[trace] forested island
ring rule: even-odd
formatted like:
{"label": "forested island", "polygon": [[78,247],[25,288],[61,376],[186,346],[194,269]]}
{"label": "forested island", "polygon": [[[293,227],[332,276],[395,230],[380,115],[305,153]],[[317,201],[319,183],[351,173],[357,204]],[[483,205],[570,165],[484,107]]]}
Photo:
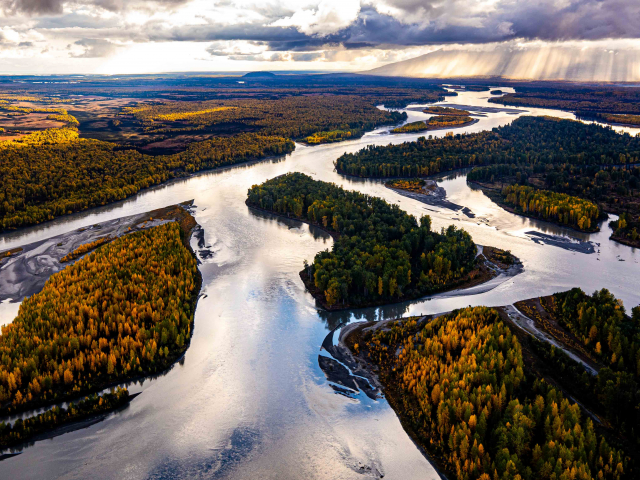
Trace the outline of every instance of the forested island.
{"label": "forested island", "polygon": [[425,121],[417,121],[406,124],[391,130],[391,133],[395,134],[434,130],[445,128],[458,127],[462,127],[474,123],[475,121],[472,117],[465,115],[456,115],[446,114],[432,117]]}
{"label": "forested island", "polygon": [[448,107],[437,105],[431,106],[424,109],[423,113],[436,115],[441,116],[449,115],[454,116],[469,116],[470,112],[469,111],[456,108]]}
{"label": "forested island", "polygon": [[561,350],[523,333],[500,308],[469,307],[436,318],[412,317],[390,322],[356,324],[342,340],[365,368],[375,372],[384,386],[385,395],[410,435],[424,448],[436,465],[452,478],[482,480],[498,478],[544,479],[548,478],[613,479],[636,478],[640,395],[638,384],[640,367],[640,308],[634,308],[632,317],[627,316],[618,301],[606,289],[589,296],[577,289],[524,303],[538,306],[544,317],[533,307],[524,311],[535,323],[550,333],[563,345],[573,346],[567,337],[575,339],[601,366],[594,377]]}
{"label": "forested island", "polygon": [[196,300],[200,287],[200,276],[189,243],[191,229],[197,224],[187,212],[178,222],[171,222],[123,236],[101,246],[63,270],[51,276],[41,291],[24,300],[14,321],[3,327],[0,339],[0,411],[5,414],[47,405],[101,390],[108,386],[163,371],[182,355],[189,343]]}
{"label": "forested island", "polygon": [[[619,235],[631,236],[633,231],[625,226],[636,222],[640,213],[640,204],[637,193],[640,189],[640,169],[636,165],[640,156],[640,138],[617,133],[611,129],[596,125],[547,117],[520,117],[511,124],[488,132],[433,138],[420,137],[417,141],[396,145],[368,147],[354,154],[345,154],[336,160],[335,165],[339,173],[365,177],[423,177],[460,168],[474,167],[468,175],[468,180],[491,185],[501,192],[504,186],[517,185],[531,187],[541,192],[526,193],[527,205],[518,207],[523,213],[588,231],[595,227],[596,212],[591,204],[595,205],[599,211],[620,214],[626,212],[629,217]],[[574,213],[564,211],[567,206],[575,206]],[[508,193],[501,197],[506,201]],[[562,211],[562,218],[556,213]]]}
{"label": "forested island", "polygon": [[247,204],[252,207],[299,219],[327,230],[336,238],[332,249],[319,252],[312,263],[306,266],[301,275],[309,290],[324,307],[330,309],[375,305],[422,297],[428,294],[486,280],[493,275],[476,258],[477,249],[468,233],[452,225],[440,232],[432,232],[430,216],[424,216],[419,220],[381,199],[352,191],[347,191],[333,184],[314,180],[309,176],[299,173],[289,173],[252,187],[248,193]]}

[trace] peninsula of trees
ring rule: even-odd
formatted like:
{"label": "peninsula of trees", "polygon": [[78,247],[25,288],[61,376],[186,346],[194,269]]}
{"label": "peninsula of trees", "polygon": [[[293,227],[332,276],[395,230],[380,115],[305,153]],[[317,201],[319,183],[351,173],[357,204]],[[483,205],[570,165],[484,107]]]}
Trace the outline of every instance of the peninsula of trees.
{"label": "peninsula of trees", "polygon": [[538,86],[516,87],[516,93],[508,93],[500,97],[490,98],[489,102],[513,106],[526,106],[574,111],[579,112],[583,115],[590,113],[640,114],[640,94],[635,88],[600,86],[596,87],[588,86],[577,87],[573,85],[561,86],[557,85],[552,87]]}
{"label": "peninsula of trees", "polygon": [[[188,245],[188,233],[175,221],[126,235],[100,247],[60,272],[51,276],[42,291],[24,300],[14,321],[3,327],[0,339],[0,412],[8,413],[49,404],[100,390],[111,384],[163,371],[183,353],[189,342],[196,298],[200,287],[200,277],[196,267],[196,260]],[[185,219],[181,224],[189,225]]]}
{"label": "peninsula of trees", "polygon": [[[618,438],[609,426],[606,439],[601,425],[597,427],[589,416],[557,386],[555,379],[544,374],[541,365],[544,359],[528,347],[524,349],[521,341],[529,342],[517,328],[504,322],[497,310],[484,307],[470,307],[433,319],[410,318],[393,323],[385,328],[359,328],[345,339],[352,351],[365,362],[377,366],[388,400],[412,435],[451,477],[464,480],[518,479],[526,480],[549,479],[632,479],[634,475],[631,457],[619,447],[610,445],[608,437]],[[554,358],[569,358],[558,350]],[[615,389],[615,380],[605,380],[610,387]],[[568,309],[565,314],[573,317],[576,311]]]}
{"label": "peninsula of trees", "polygon": [[352,191],[346,191],[334,184],[314,180],[309,176],[299,173],[290,173],[270,180],[249,190],[247,205],[305,221],[329,231],[336,239],[332,249],[320,252],[301,274],[313,294],[328,308],[341,308],[379,304],[415,298],[454,287],[479,274],[475,258],[476,247],[468,233],[452,225],[440,232],[431,231],[431,218],[425,215],[419,220],[381,199]]}
{"label": "peninsula of trees", "polygon": [[582,231],[591,232],[598,230],[597,224],[600,214],[598,207],[593,202],[565,194],[552,192],[547,190],[535,189],[529,186],[517,185],[509,185],[502,188],[497,195],[488,195],[500,204],[511,209],[518,214],[550,221]]}
{"label": "peninsula of trees", "polygon": [[127,405],[133,396],[130,396],[126,388],[117,387],[112,393],[106,393],[102,395],[93,394],[76,403],[72,403],[66,408],[56,406],[51,409],[32,417],[24,419],[18,419],[12,424],[0,422],[0,450],[9,447],[33,440],[36,436],[45,435],[53,430],[90,418],[94,418],[123,407]]}

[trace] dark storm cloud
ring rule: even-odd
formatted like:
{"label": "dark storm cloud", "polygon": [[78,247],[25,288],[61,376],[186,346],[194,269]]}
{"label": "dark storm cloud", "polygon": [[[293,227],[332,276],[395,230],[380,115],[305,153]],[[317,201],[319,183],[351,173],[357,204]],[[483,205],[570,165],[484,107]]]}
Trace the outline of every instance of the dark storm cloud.
{"label": "dark storm cloud", "polygon": [[62,0],[0,0],[0,8],[8,15],[21,13],[29,15],[39,15],[62,14],[65,6],[96,6],[113,12],[122,11],[128,8],[134,7],[151,9],[155,7],[174,7],[185,3],[189,0],[78,0],[74,1]]}
{"label": "dark storm cloud", "polygon": [[[518,39],[554,41],[573,40],[595,40],[611,38],[640,38],[640,0],[574,0],[562,8],[557,7],[557,2],[546,0],[534,2],[520,0],[506,0],[497,4],[494,10],[479,15],[474,22],[456,22],[451,12],[462,12],[467,2],[453,1],[447,4],[446,11],[441,7],[442,3],[419,0],[396,0],[387,3],[407,12],[421,12],[433,20],[411,23],[380,12],[373,6],[363,6],[356,20],[344,29],[329,35],[307,35],[292,27],[266,27],[262,25],[204,26],[182,28],[176,32],[159,32],[150,39],[193,40],[244,40],[267,46],[272,51],[288,51],[295,52],[314,51],[339,46],[349,49],[366,48],[394,48],[424,45],[455,44],[476,44],[508,41]],[[439,18],[446,13],[449,23]]]}
{"label": "dark storm cloud", "polygon": [[[400,11],[397,17],[384,13],[380,3],[362,5],[356,18],[346,27],[329,34],[306,33],[294,26],[273,26],[274,21],[290,19],[294,12],[276,2],[266,4],[257,0],[253,6],[237,6],[233,0],[211,1],[216,7],[251,11],[250,19],[258,16],[262,19],[253,23],[224,24],[202,17],[207,23],[172,27],[170,21],[151,19],[142,25],[128,25],[117,15],[104,18],[74,11],[75,7],[90,6],[116,12],[137,8],[152,12],[160,8],[176,8],[190,0],[0,0],[0,9],[8,13],[32,16],[36,30],[73,41],[78,38],[115,40],[123,42],[176,41],[217,42],[245,41],[275,52],[309,53],[341,47],[348,49],[378,48],[382,50],[424,45],[493,43],[517,39],[553,41],[640,38],[640,0],[571,0],[560,2],[556,0],[499,0],[496,4],[482,9],[470,0],[384,0],[384,4]],[[210,49],[211,55],[223,55],[226,49],[215,47]],[[320,28],[304,31],[324,31]],[[242,53],[232,52],[241,57]]]}
{"label": "dark storm cloud", "polygon": [[519,2],[512,4],[501,13],[500,18],[510,22],[515,35],[522,38],[548,40],[594,40],[610,38],[640,38],[640,0],[584,0],[574,1],[564,8],[556,8],[553,2],[546,0],[541,2]]}

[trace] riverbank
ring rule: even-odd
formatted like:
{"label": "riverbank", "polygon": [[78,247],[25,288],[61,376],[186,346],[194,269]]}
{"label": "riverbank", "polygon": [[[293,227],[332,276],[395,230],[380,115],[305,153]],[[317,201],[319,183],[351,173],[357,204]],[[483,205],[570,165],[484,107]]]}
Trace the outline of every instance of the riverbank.
{"label": "riverbank", "polygon": [[462,212],[466,216],[469,218],[475,218],[475,214],[467,207],[446,200],[446,192],[442,187],[438,187],[429,194],[420,192],[416,192],[411,190],[394,187],[385,182],[385,187],[398,193],[401,195],[417,200],[428,205],[438,207],[449,210]]}
{"label": "riverbank", "polygon": [[[7,300],[15,302],[39,292],[50,277],[78,260],[94,249],[92,248],[79,255],[71,255],[82,247],[96,242],[101,239],[109,239],[107,243],[128,234],[144,230],[173,221],[178,222],[186,235],[190,236],[196,225],[195,220],[188,211],[193,205],[193,200],[139,214],[98,223],[84,227],[40,241],[24,245],[10,250],[8,255],[0,256],[0,302]],[[188,246],[189,240],[184,236],[183,243]],[[64,261],[72,256],[73,261]],[[96,248],[100,245],[96,243]]]}

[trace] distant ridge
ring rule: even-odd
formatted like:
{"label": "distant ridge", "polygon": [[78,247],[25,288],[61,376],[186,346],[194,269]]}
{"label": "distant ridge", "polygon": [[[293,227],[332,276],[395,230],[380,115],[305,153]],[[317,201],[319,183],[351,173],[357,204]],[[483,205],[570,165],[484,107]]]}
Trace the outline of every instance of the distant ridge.
{"label": "distant ridge", "polygon": [[553,46],[551,47],[519,48],[502,47],[489,51],[461,50],[439,50],[411,59],[391,64],[362,73],[373,75],[430,78],[500,77],[507,79],[526,80],[553,80],[619,82],[631,82],[640,81],[640,50],[622,50],[614,51],[594,48],[586,49]]}
{"label": "distant ridge", "polygon": [[243,75],[243,78],[271,78],[276,76],[275,74],[270,72],[264,71],[258,71],[256,72],[250,72]]}

